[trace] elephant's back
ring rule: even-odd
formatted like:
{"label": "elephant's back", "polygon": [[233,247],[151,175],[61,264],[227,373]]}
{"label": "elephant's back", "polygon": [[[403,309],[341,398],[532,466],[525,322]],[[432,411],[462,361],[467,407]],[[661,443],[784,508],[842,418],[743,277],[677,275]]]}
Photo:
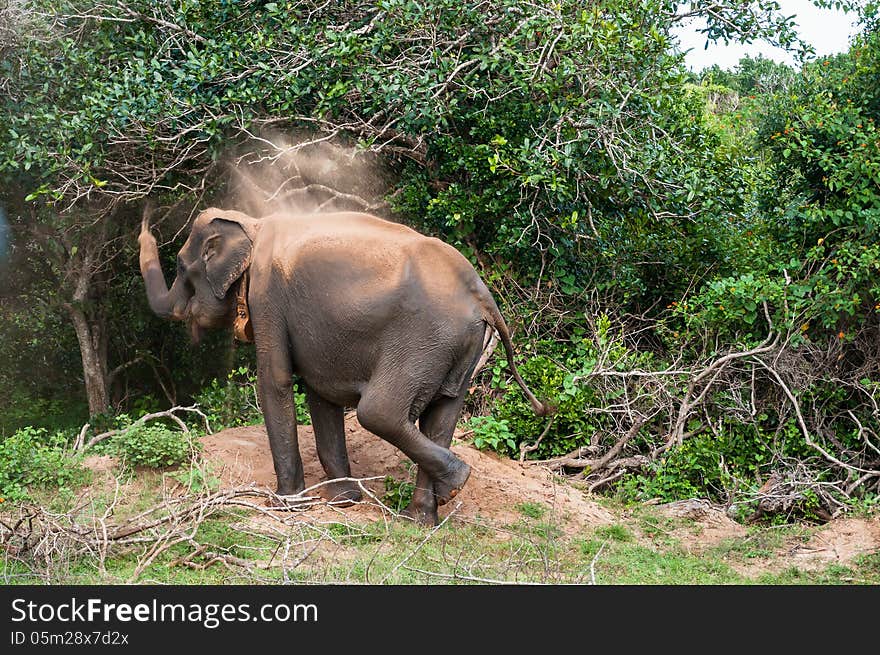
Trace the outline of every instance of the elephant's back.
{"label": "elephant's back", "polygon": [[263,219],[264,224],[269,227],[273,240],[285,242],[288,248],[307,249],[322,244],[344,243],[350,247],[357,244],[381,242],[399,245],[427,238],[408,226],[390,221],[370,214],[355,212],[340,212],[323,214],[276,214]]}
{"label": "elephant's back", "polygon": [[270,230],[264,233],[267,252],[258,256],[265,261],[269,255],[276,271],[287,281],[288,290],[299,300],[313,302],[319,298],[336,297],[345,300],[330,310],[348,313],[355,308],[361,316],[383,316],[429,312],[428,303],[448,314],[460,316],[473,314],[474,299],[488,292],[470,262],[454,247],[438,239],[426,236],[406,226],[366,214],[352,212],[303,216],[282,215],[272,221]]}

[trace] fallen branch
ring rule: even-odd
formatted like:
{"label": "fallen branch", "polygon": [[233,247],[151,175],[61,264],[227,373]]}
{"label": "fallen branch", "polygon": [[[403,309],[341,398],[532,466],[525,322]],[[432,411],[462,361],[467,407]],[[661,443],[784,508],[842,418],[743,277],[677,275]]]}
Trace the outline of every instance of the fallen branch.
{"label": "fallen branch", "polygon": [[[694,407],[702,402],[727,365],[736,360],[749,358],[773,350],[779,341],[779,333],[775,334],[772,329],[765,340],[757,347],[746,350],[729,353],[713,361],[702,371],[694,376],[689,382],[684,396],[681,401],[678,414],[673,428],[666,443],[654,451],[653,456],[655,457],[675,445],[680,445],[684,442],[685,427],[689,416]],[[696,398],[692,398],[695,388],[708,377],[709,379]]]}
{"label": "fallen branch", "polygon": [[172,420],[186,433],[191,432],[183,420],[176,416],[175,412],[189,412],[197,414],[204,420],[207,433],[212,435],[212,432],[208,418],[196,405],[186,407],[177,406],[168,410],[147,414],[139,418],[128,427],[106,431],[91,438],[88,442],[84,442],[85,434],[89,428],[89,424],[84,425],[74,444],[74,450],[84,451],[109,438],[126,432],[149,421],[167,417]]}
{"label": "fallen branch", "polygon": [[415,554],[419,552],[424,545],[443,527],[458,510],[461,506],[460,501],[447,516],[426,535],[422,541],[384,576],[380,582],[384,582],[401,567],[405,565]]}
{"label": "fallen branch", "polygon": [[89,423],[83,425],[73,445],[73,450],[76,451],[83,449],[85,436],[87,432],[91,427]]}
{"label": "fallen branch", "polygon": [[878,472],[847,464],[828,452],[821,446],[814,441],[804,419],[799,403],[789,387],[775,369],[761,359],[756,357],[755,360],[765,368],[771,375],[782,390],[794,409],[798,424],[807,445],[819,452],[828,461],[848,470],[871,475],[877,474]]}
{"label": "fallen branch", "polygon": [[604,469],[620,454],[627,442],[637,434],[646,421],[645,417],[639,416],[628,431],[621,437],[609,451],[601,457],[593,459],[585,459],[578,457],[567,456],[531,462],[533,464],[547,465],[551,470],[559,470],[565,468],[590,469],[591,473]]}
{"label": "fallen branch", "polygon": [[595,571],[595,566],[605,547],[608,541],[602,543],[595,556],[591,559],[590,570],[591,580],[590,585],[597,585]]}
{"label": "fallen branch", "polygon": [[[90,515],[91,502],[86,502],[67,512],[57,512],[45,507],[25,504],[18,507],[18,520],[0,520],[0,551],[32,567],[36,566],[48,571],[59,562],[73,560],[86,556],[94,556],[102,567],[108,556],[140,550],[130,582],[138,580],[158,558],[179,544],[189,544],[194,550],[175,559],[172,565],[205,567],[215,563],[252,569],[271,567],[273,559],[268,557],[265,563],[247,561],[225,553],[209,551],[197,542],[196,535],[204,521],[222,511],[243,507],[263,519],[283,526],[305,526],[314,532],[322,533],[322,529],[303,522],[300,518],[302,511],[320,505],[332,508],[336,503],[322,500],[314,491],[339,480],[326,480],[292,496],[279,496],[268,489],[251,484],[216,491],[212,493],[169,496],[143,512],[114,524],[111,518],[118,503],[118,487],[109,506],[99,515]],[[351,479],[359,484],[372,504],[380,506],[382,511],[397,516],[392,510],[383,504],[363,484],[381,477]],[[282,529],[272,540],[290,539]],[[328,531],[324,530],[318,540],[332,538]],[[197,558],[207,558],[206,562],[193,562]]]}
{"label": "fallen branch", "polygon": [[540,585],[546,583],[514,580],[493,579],[489,578],[465,575],[457,573],[450,574],[432,571],[408,566],[403,566],[405,570],[422,574],[431,577],[449,580],[457,580],[473,582],[484,584],[509,585]]}
{"label": "fallen branch", "polygon": [[588,487],[588,492],[592,493],[618,479],[626,473],[627,469],[626,467],[619,467],[619,470],[595,482]]}

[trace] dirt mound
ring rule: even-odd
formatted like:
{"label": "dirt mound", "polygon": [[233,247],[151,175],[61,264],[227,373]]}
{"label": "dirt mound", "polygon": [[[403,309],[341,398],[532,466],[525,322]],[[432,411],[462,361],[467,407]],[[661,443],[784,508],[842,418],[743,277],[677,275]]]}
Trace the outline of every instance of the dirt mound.
{"label": "dirt mound", "polygon": [[658,506],[658,512],[663,515],[676,518],[685,519],[694,523],[686,527],[682,527],[672,532],[675,537],[679,538],[685,551],[692,554],[697,554],[704,550],[718,545],[729,539],[741,538],[747,535],[747,529],[727,516],[721,509],[704,500],[698,499],[689,499]]}
{"label": "dirt mound", "polygon": [[[480,451],[466,444],[454,442],[452,450],[472,467],[471,477],[454,501],[439,509],[441,519],[454,510],[456,517],[485,520],[499,525],[519,520],[525,512],[547,512],[547,518],[562,518],[562,528],[567,532],[577,531],[580,527],[607,524],[615,520],[612,514],[587,498],[585,494],[548,471],[532,466],[523,467],[516,462]],[[276,479],[265,428],[261,425],[228,429],[202,438],[205,456],[224,485],[255,484],[275,490]],[[352,413],[346,417],[346,435],[353,476],[359,478],[374,478],[364,484],[380,499],[386,493],[384,481],[385,475],[400,480],[414,480],[413,464],[399,450],[361,427]],[[306,485],[311,486],[326,479],[316,453],[314,435],[311,426],[299,426],[299,444],[303,460]],[[374,503],[363,503],[341,511],[352,519],[371,520],[382,513]]]}
{"label": "dirt mound", "polygon": [[869,519],[855,518],[839,519],[820,528],[806,544],[793,547],[789,552],[799,568],[823,568],[830,563],[846,563],[859,555],[880,551],[880,516]]}
{"label": "dirt mound", "polygon": [[[622,524],[635,533],[639,545],[661,554],[680,547],[692,556],[703,556],[725,561],[737,573],[753,579],[791,569],[821,571],[833,564],[850,565],[857,556],[880,552],[880,518],[841,517],[821,526],[793,525],[772,529],[752,528],[736,523],[722,508],[704,500],[693,499],[658,505],[650,501],[635,513],[627,508],[607,510],[575,483],[534,465],[525,465],[474,449],[460,435],[452,450],[472,467],[471,477],[459,495],[440,510],[440,517],[467,525],[475,524],[495,541],[508,541],[521,528],[541,530],[545,535],[613,539],[615,532],[596,532],[597,527]],[[299,506],[296,512],[263,510],[260,506],[248,515],[247,529],[276,534],[279,524],[300,526],[304,522],[328,538],[308,539],[308,549],[299,554],[332,567],[350,558],[354,563],[361,554],[356,543],[343,542],[334,538],[341,523],[355,535],[359,525],[390,519],[388,508],[376,501],[386,496],[386,475],[398,480],[415,480],[415,466],[397,449],[361,427],[352,412],[346,418],[345,428],[353,475],[363,481],[373,498],[346,509],[320,502]],[[251,484],[274,492],[276,481],[267,435],[262,425],[230,429],[202,438],[204,458],[225,489]],[[94,455],[83,462],[95,473],[86,493],[130,499],[153,498],[158,490],[169,496],[192,494],[175,470],[137,470],[137,476],[121,475],[118,458]],[[326,480],[317,457],[313,430],[307,425],[298,429],[306,483],[310,487]]]}
{"label": "dirt mound", "polygon": [[[753,578],[764,572],[779,572],[791,566],[803,570],[823,570],[830,564],[848,565],[858,556],[880,552],[880,517],[866,518],[845,518],[836,519],[824,525],[810,530],[811,535],[793,534],[781,538],[782,544],[763,556],[741,562],[731,562],[731,566],[739,572]],[[670,534],[679,540],[686,552],[696,554],[724,544],[748,539],[749,532],[747,528],[728,517],[722,509],[704,500],[690,499],[657,506],[657,512],[664,516],[688,520],[688,523],[671,530]],[[754,549],[762,549],[756,543]]]}

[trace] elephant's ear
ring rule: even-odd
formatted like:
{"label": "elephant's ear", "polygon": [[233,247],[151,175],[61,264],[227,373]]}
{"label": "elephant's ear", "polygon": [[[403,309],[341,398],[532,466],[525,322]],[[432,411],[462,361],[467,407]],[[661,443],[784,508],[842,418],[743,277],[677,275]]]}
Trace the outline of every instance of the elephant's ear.
{"label": "elephant's ear", "polygon": [[216,217],[208,225],[209,234],[203,245],[202,256],[205,263],[206,276],[216,298],[222,300],[228,292],[231,285],[238,280],[250,264],[253,243],[241,224],[234,220]]}

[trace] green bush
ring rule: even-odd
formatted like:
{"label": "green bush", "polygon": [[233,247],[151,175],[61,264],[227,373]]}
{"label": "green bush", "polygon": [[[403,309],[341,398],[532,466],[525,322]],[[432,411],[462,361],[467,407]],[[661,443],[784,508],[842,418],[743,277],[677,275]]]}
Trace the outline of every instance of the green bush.
{"label": "green bush", "polygon": [[501,454],[513,456],[517,454],[517,445],[518,441],[516,436],[510,429],[508,419],[497,419],[492,416],[473,416],[468,420],[468,425],[473,434],[473,445],[482,450],[492,450]]}
{"label": "green bush", "polygon": [[34,428],[29,426],[21,429],[0,442],[0,496],[7,501],[18,501],[27,499],[32,488],[62,488],[85,481],[89,473],[80,465],[80,458],[67,452],[67,440],[61,433],[49,434],[44,428]]}
{"label": "green bush", "polygon": [[[626,500],[641,502],[652,499],[668,502],[691,498],[706,498],[722,504],[735,503],[739,508],[741,515],[751,514],[758,506],[749,500],[758,496],[757,491],[764,481],[784,467],[783,462],[799,461],[808,466],[813,462],[820,465],[817,453],[806,445],[794,419],[786,421],[780,429],[770,430],[774,422],[765,414],[761,414],[754,424],[748,425],[732,419],[722,419],[714,431],[693,436],[638,473],[623,478],[617,486],[618,493]],[[797,514],[810,518],[819,504],[814,492],[806,487],[791,507]],[[822,474],[817,474],[818,481],[823,478]]]}
{"label": "green bush", "polygon": [[[625,403],[638,414],[651,417],[628,442],[622,455],[645,455],[645,464],[607,486],[627,500],[659,499],[665,502],[697,497],[738,506],[742,512],[754,513],[758,488],[772,475],[782,475],[792,492],[793,500],[784,511],[810,518],[823,503],[790,469],[793,461],[814,472],[816,482],[830,482],[826,461],[808,444],[793,414],[774,402],[774,389],[765,378],[758,378],[755,404],[761,411],[744,415],[742,390],[719,384],[704,399],[704,414],[692,414],[685,429],[692,435],[651,462],[650,455],[665,442],[687,387],[688,374],[664,374],[671,366],[655,354],[637,351],[611,330],[611,322],[605,315],[596,318],[596,330],[589,339],[575,336],[570,344],[539,343],[540,354],[522,359],[519,369],[534,393],[558,407],[550,425],[548,417],[537,417],[517,387],[507,382],[503,360],[493,363],[491,387],[506,390],[492,400],[490,416],[475,416],[468,420],[476,447],[495,451],[506,456],[518,457],[524,444],[534,444],[543,433],[539,446],[526,457],[544,459],[565,455],[588,445],[597,456],[606,452],[621,438],[631,422],[613,409]],[[852,389],[820,381],[803,388],[798,399],[805,407],[856,407]],[[859,431],[842,419],[835,423],[825,448],[835,452],[857,452],[861,446]],[[864,378],[858,390],[869,396],[875,390],[872,381]],[[613,374],[640,371],[657,372],[657,376],[626,377]],[[839,502],[864,502],[839,496]],[[600,369],[613,375],[592,375]],[[705,358],[706,343],[698,356]],[[592,472],[586,467],[582,473],[589,477]]]}
{"label": "green bush", "polygon": [[715,500],[727,500],[736,489],[746,490],[755,488],[755,478],[748,475],[754,473],[762,460],[768,459],[768,446],[755,434],[745,434],[745,430],[721,433],[721,439],[710,433],[695,436],[670,451],[666,457],[654,463],[643,472],[625,478],[619,488],[624,499],[641,501],[655,498],[665,502],[685,499],[710,497]]}
{"label": "green bush", "polygon": [[193,452],[199,448],[200,444],[188,434],[160,424],[137,425],[129,429],[115,439],[115,444],[117,451],[130,466],[145,466],[153,468],[159,468],[179,465],[190,460]]}
{"label": "green bush", "polygon": [[256,376],[246,367],[240,367],[228,373],[225,382],[214,378],[209,385],[195,396],[195,400],[206,415],[214,430],[258,423],[263,419],[258,404],[256,386]]}
{"label": "green bush", "polygon": [[[584,352],[576,352],[562,363],[546,355],[533,356],[519,367],[521,374],[526,382],[537,396],[556,407],[552,426],[537,449],[530,453],[530,457],[538,459],[567,454],[581,445],[590,443],[591,438],[602,422],[602,418],[588,414],[585,410],[596,405],[600,400],[592,386],[572,384],[575,374],[571,370],[579,368]],[[511,388],[495,405],[494,414],[502,422],[506,422],[511,432],[517,436],[517,446],[513,451],[518,454],[521,442],[535,442],[546,428],[549,418],[536,415],[522,393]]]}
{"label": "green bush", "polygon": [[[538,397],[556,407],[553,423],[537,450],[530,453],[530,458],[544,458],[568,453],[583,442],[588,443],[597,425],[583,410],[597,400],[589,387],[576,387],[571,384],[573,376],[563,365],[548,355],[533,355],[517,367],[527,384]],[[485,417],[475,416],[468,423],[474,434],[474,444],[480,449],[490,449],[505,455],[515,456],[519,454],[521,444],[534,442],[547,426],[548,418],[535,415],[530,404],[516,385],[507,383],[504,377],[507,361],[499,360],[494,363],[492,386],[504,392],[493,402],[492,416]],[[572,364],[576,356],[565,363]]]}
{"label": "green bush", "polygon": [[44,428],[48,431],[55,432],[77,428],[88,420],[87,406],[78,398],[51,398],[41,397],[19,387],[2,385],[0,391],[6,400],[6,405],[0,416],[0,437],[10,436],[19,430],[27,427],[34,428]]}
{"label": "green bush", "polygon": [[619,386],[599,386],[590,379],[590,374],[601,360],[604,366],[620,371],[661,366],[652,353],[635,351],[624,344],[620,336],[613,334],[610,318],[604,314],[597,317],[595,339],[586,339],[583,328],[576,328],[569,343],[542,341],[536,345],[537,352],[527,356],[519,363],[518,368],[525,382],[538,397],[556,408],[548,430],[549,418],[537,416],[517,385],[508,383],[506,361],[497,358],[493,365],[491,386],[503,391],[492,403],[492,417],[473,417],[468,424],[475,434],[474,444],[481,448],[489,448],[502,454],[518,456],[523,443],[532,444],[547,430],[537,449],[527,454],[530,459],[541,459],[568,454],[581,446],[590,445],[596,433],[609,433],[611,422],[608,414],[589,410],[611,406],[623,392]]}

